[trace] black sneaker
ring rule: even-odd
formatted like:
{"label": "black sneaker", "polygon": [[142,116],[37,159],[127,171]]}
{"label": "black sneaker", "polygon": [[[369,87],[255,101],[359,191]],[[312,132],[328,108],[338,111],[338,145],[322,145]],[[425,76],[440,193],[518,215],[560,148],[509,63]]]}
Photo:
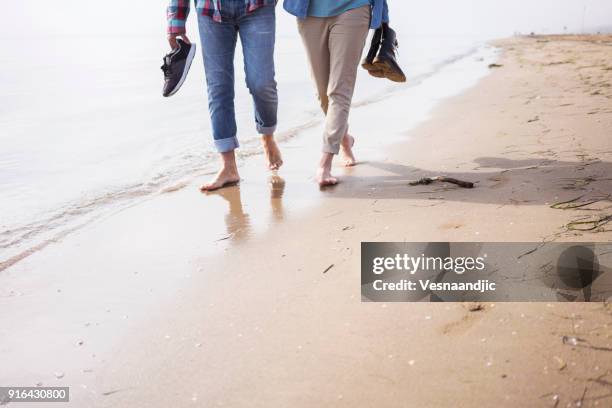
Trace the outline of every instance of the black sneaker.
{"label": "black sneaker", "polygon": [[163,58],[164,63],[161,68],[164,73],[164,79],[163,96],[167,97],[171,96],[177,92],[185,81],[195,54],[196,48],[196,44],[189,44],[180,39],[177,39],[178,48],[177,48]]}

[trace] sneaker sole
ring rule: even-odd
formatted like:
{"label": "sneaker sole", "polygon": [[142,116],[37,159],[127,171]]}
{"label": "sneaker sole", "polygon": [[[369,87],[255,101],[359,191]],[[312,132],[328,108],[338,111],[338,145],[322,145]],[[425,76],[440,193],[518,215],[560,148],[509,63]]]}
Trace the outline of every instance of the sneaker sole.
{"label": "sneaker sole", "polygon": [[186,63],[180,80],[175,87],[167,96],[168,97],[169,97],[175,94],[182,86],[186,79],[188,73],[190,69],[192,63],[195,56],[196,46],[196,44],[192,44],[192,46],[188,55],[186,59]]}
{"label": "sneaker sole", "polygon": [[364,62],[361,64],[362,68],[363,68],[368,71],[374,70],[376,69],[373,63]]}
{"label": "sneaker sole", "polygon": [[367,70],[370,75],[377,78],[384,78],[385,76],[381,69],[373,64],[374,63],[369,63],[365,62],[361,65],[363,69]]}
{"label": "sneaker sole", "polygon": [[375,67],[383,73],[384,77],[394,82],[402,83],[406,81],[406,77],[402,74],[395,71],[391,65],[386,61],[378,61],[374,63]]}

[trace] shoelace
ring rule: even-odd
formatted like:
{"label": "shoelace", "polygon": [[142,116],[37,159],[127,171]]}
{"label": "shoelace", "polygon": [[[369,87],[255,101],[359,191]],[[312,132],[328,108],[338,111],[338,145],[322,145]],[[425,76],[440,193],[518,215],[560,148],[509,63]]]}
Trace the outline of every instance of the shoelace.
{"label": "shoelace", "polygon": [[394,51],[399,57],[399,43],[397,39],[396,39],[393,44]]}

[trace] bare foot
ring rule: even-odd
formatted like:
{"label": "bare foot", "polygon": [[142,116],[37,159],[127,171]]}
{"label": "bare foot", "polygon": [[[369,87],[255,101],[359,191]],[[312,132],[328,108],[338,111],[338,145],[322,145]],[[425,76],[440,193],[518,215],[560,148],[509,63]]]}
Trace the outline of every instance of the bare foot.
{"label": "bare foot", "polygon": [[229,168],[223,167],[210,182],[202,186],[200,189],[203,192],[207,192],[214,191],[219,189],[237,184],[240,180],[239,175],[236,168]]}
{"label": "bare foot", "polygon": [[282,156],[278,147],[274,139],[273,135],[265,135],[261,137],[264,150],[268,164],[268,168],[273,171],[277,170],[281,167],[283,163]]}
{"label": "bare foot", "polygon": [[338,184],[338,179],[331,175],[331,167],[333,158],[333,154],[329,153],[324,153],[321,159],[317,172],[316,179],[320,186],[320,187],[331,186]]}
{"label": "bare foot", "polygon": [[347,133],[342,140],[341,147],[342,152],[345,160],[343,164],[347,167],[351,167],[356,165],[357,163],[353,153],[352,148],[354,146],[355,140],[352,136]]}

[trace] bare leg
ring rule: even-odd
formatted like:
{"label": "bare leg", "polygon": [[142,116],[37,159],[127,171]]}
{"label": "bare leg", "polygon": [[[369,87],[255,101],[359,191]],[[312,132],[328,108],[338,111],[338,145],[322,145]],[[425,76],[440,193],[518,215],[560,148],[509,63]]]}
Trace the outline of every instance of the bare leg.
{"label": "bare leg", "polygon": [[283,163],[282,156],[278,147],[274,139],[274,135],[262,135],[262,142],[264,150],[267,160],[269,169],[274,171],[279,169]]}
{"label": "bare leg", "polygon": [[354,137],[347,133],[343,138],[341,144],[341,149],[345,160],[343,164],[347,167],[355,166],[357,162],[354,156],[352,149],[354,145],[355,141]]}
{"label": "bare leg", "polygon": [[240,176],[239,176],[236,163],[234,150],[220,154],[222,159],[223,165],[222,167],[213,179],[208,183],[200,187],[202,192],[217,190],[224,187],[237,184],[240,180]]}
{"label": "bare leg", "polygon": [[337,179],[331,175],[331,168],[334,155],[331,153],[323,153],[321,158],[317,172],[317,181],[321,187],[334,185],[338,183]]}

